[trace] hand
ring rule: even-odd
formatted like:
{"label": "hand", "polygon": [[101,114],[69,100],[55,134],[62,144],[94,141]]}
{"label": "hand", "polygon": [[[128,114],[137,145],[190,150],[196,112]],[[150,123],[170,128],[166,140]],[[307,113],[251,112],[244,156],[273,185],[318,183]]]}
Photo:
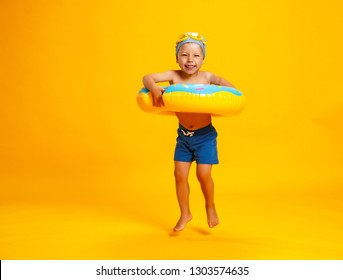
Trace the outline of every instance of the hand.
{"label": "hand", "polygon": [[162,107],[164,106],[164,102],[162,96],[165,91],[164,87],[156,86],[151,92],[153,100],[153,106],[158,107]]}

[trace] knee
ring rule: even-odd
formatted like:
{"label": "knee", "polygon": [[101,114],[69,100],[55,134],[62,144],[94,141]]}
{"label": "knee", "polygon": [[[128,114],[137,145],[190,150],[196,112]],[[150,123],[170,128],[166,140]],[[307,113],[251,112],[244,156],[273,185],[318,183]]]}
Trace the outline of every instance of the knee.
{"label": "knee", "polygon": [[210,181],[211,183],[212,178],[210,173],[204,172],[206,173],[202,172],[197,172],[197,178],[200,184],[204,185],[209,183]]}
{"label": "knee", "polygon": [[175,170],[174,173],[174,175],[176,183],[188,182],[186,181],[188,181],[188,177],[186,173]]}

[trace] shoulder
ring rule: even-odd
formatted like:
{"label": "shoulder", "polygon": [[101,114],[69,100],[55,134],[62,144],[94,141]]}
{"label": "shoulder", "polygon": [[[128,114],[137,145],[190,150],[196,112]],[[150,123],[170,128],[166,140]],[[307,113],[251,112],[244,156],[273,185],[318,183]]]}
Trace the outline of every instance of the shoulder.
{"label": "shoulder", "polygon": [[176,75],[174,70],[168,70],[164,72],[153,73],[145,76],[151,77],[155,82],[168,82],[173,80]]}
{"label": "shoulder", "polygon": [[203,71],[201,72],[204,77],[210,80],[214,77],[215,77],[215,74],[209,71]]}
{"label": "shoulder", "polygon": [[225,86],[230,87],[234,87],[230,82],[223,78],[211,72],[204,72],[204,75],[206,75],[206,80],[211,84]]}
{"label": "shoulder", "polygon": [[198,73],[201,75],[201,81],[202,79],[204,83],[212,83],[213,80],[215,76],[212,72],[206,71],[202,71]]}
{"label": "shoulder", "polygon": [[181,76],[182,71],[180,70],[170,70],[166,72],[170,73],[168,74],[175,77],[177,77]]}
{"label": "shoulder", "polygon": [[178,70],[168,70],[159,74],[162,75],[166,79],[170,81],[174,79],[174,78],[179,76]]}
{"label": "shoulder", "polygon": [[181,71],[179,70],[169,70],[165,72],[172,76],[179,76]]}
{"label": "shoulder", "polygon": [[184,82],[182,76],[182,71],[180,70],[170,70],[168,75],[169,75],[170,79],[170,81],[174,84],[178,83],[182,83]]}

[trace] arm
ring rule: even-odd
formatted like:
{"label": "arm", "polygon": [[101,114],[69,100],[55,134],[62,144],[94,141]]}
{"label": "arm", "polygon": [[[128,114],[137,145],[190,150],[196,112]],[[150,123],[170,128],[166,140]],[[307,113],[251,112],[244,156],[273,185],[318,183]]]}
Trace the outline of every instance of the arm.
{"label": "arm", "polygon": [[144,87],[148,89],[151,93],[153,98],[153,106],[159,107],[164,106],[164,103],[162,97],[163,92],[165,91],[164,88],[157,85],[158,82],[168,82],[172,81],[173,75],[173,71],[166,71],[168,72],[150,74],[146,75],[143,77],[143,81]]}
{"label": "arm", "polygon": [[230,82],[223,78],[214,74],[209,72],[209,79],[211,84],[219,85],[221,86],[225,86],[235,88]]}

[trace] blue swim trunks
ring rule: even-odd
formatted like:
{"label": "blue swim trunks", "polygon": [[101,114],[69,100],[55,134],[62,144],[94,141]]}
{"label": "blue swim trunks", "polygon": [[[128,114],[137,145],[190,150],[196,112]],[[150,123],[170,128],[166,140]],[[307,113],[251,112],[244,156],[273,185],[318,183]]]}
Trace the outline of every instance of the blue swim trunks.
{"label": "blue swim trunks", "polygon": [[174,161],[191,162],[195,161],[199,164],[218,164],[217,140],[217,133],[214,127],[210,123],[208,126],[201,128],[197,130],[188,130],[180,124],[178,130],[177,129],[178,136],[176,140],[177,141],[174,155]]}

